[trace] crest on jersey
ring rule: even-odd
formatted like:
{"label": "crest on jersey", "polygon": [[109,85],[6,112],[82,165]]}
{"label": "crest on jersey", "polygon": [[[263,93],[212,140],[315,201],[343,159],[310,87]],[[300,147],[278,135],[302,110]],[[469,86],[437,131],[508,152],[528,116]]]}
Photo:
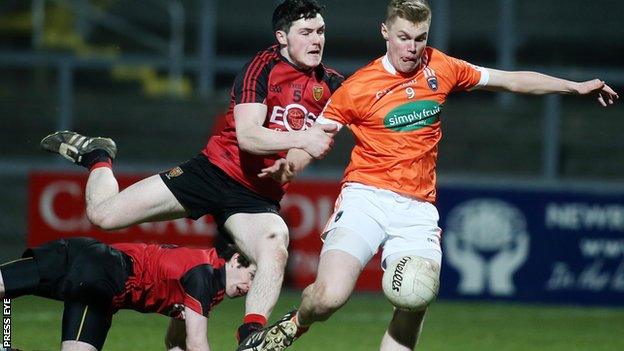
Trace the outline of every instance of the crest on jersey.
{"label": "crest on jersey", "polygon": [[169,179],[177,177],[183,174],[183,170],[179,167],[175,167],[166,173],[165,176]]}
{"label": "crest on jersey", "polygon": [[285,114],[284,123],[287,127],[288,130],[293,130],[298,131],[304,129],[306,121],[306,112],[299,108],[291,108],[286,110]]}
{"label": "crest on jersey", "polygon": [[426,66],[424,69],[424,74],[428,85],[430,89],[434,92],[438,90],[438,82],[435,74],[435,70],[433,68]]}
{"label": "crest on jersey", "polygon": [[314,86],[313,89],[313,96],[315,100],[316,101],[320,101],[321,97],[322,99],[324,89],[323,88],[322,86]]}
{"label": "crest on jersey", "polygon": [[298,104],[291,104],[285,107],[274,106],[270,119],[270,124],[272,129],[279,130],[295,131],[304,130],[312,126],[317,118],[313,113],[307,110],[305,106]]}
{"label": "crest on jersey", "polygon": [[437,91],[438,89],[438,82],[436,77],[434,76],[427,78],[427,82],[429,87],[432,91]]}

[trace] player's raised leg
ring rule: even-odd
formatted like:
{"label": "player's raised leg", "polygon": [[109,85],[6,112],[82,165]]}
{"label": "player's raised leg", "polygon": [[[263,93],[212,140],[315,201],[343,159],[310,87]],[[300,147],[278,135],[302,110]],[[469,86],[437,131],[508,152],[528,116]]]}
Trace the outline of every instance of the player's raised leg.
{"label": "player's raised leg", "polygon": [[159,175],[154,175],[140,181],[126,188],[120,192],[114,174],[110,168],[103,167],[91,171],[86,189],[87,216],[93,224],[105,230],[112,230],[124,228],[139,223],[175,219],[188,216],[186,211],[162,180]]}
{"label": "player's raised leg", "polygon": [[[253,284],[246,298],[246,314],[244,323],[257,323],[263,326],[275,306],[281,289],[288,254],[287,250],[288,242],[288,229],[284,221],[279,215],[271,213],[238,213],[229,217],[224,224],[226,230],[232,235],[238,248],[251,260],[256,264],[257,268]],[[244,339],[249,331],[239,335]]]}
{"label": "player's raised leg", "polygon": [[116,157],[117,149],[115,142],[111,138],[85,136],[72,131],[58,131],[45,137],[41,140],[40,145],[43,149],[50,152],[57,153],[72,162],[89,169],[98,162],[109,162]]}
{"label": "player's raised leg", "polygon": [[141,222],[180,218],[186,216],[186,211],[159,176],[155,175],[138,182],[120,192],[117,181],[112,170],[112,160],[116,157],[117,149],[115,142],[109,138],[83,136],[77,133],[69,131],[61,131],[49,135],[42,139],[41,146],[45,150],[59,154],[72,162],[85,167],[90,171],[85,193],[87,216],[93,224],[105,230],[112,230],[124,228]]}
{"label": "player's raised leg", "polygon": [[337,203],[336,209],[329,221],[324,233],[324,242],[320,258],[315,282],[304,290],[302,303],[296,318],[299,327],[306,327],[317,321],[323,321],[327,319],[347,301],[353,291],[358,278],[363,268],[370,260],[383,240],[383,230],[375,219],[378,210],[374,205],[375,198],[368,192],[346,187],[342,191]]}
{"label": "player's raised leg", "polygon": [[[395,306],[394,315],[382,340],[380,351],[402,351],[413,350],[417,343],[421,331],[426,309],[435,299],[439,290],[440,271],[439,248],[435,247],[391,254],[386,258],[385,262],[389,262],[384,272],[382,283],[384,293],[390,302]],[[400,242],[387,241],[385,249],[390,251],[399,247],[409,247],[408,242],[397,235],[392,240],[400,240]]]}
{"label": "player's raised leg", "polygon": [[346,302],[351,294],[363,266],[359,259],[344,251],[333,249],[325,252],[321,255],[316,281],[305,289],[303,293],[303,300],[299,310],[292,311],[283,316],[280,320],[268,328],[255,332],[242,342],[237,351],[282,351],[291,345],[294,340],[307,330],[312,323],[326,320]]}
{"label": "player's raised leg", "polygon": [[300,307],[297,313],[290,312],[274,325],[249,337],[238,350],[284,350],[314,322],[327,320],[330,316],[346,303],[352,292],[363,268],[376,252],[383,239],[383,230],[374,219],[380,210],[374,206],[369,206],[376,198],[368,191],[362,191],[356,187],[345,187],[342,191],[334,211],[323,234],[324,240],[315,282],[304,290]]}
{"label": "player's raised leg", "polygon": [[[303,292],[301,305],[297,315],[297,323],[299,327],[306,327],[317,321],[325,321],[336,311],[346,303],[352,292],[363,267],[359,259],[344,251],[338,250],[330,250],[323,253],[320,258],[317,276],[315,282],[307,287]],[[340,270],[335,268],[340,266]]]}

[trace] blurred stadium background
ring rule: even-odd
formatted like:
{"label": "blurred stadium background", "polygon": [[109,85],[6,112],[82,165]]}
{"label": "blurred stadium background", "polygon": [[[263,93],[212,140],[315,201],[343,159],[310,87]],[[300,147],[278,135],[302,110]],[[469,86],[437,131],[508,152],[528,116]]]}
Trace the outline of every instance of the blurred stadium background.
{"label": "blurred stadium background", "polygon": [[[478,92],[453,96],[445,107],[439,166],[441,223],[448,236],[460,240],[459,246],[445,247],[451,261],[444,269],[442,301],[433,309],[423,335],[424,350],[622,350],[624,343],[617,335],[624,333],[624,174],[623,103],[603,110],[594,99],[570,97],[528,97]],[[33,174],[56,172],[74,174],[76,169],[60,158],[39,152],[38,141],[52,130],[67,129],[113,137],[121,148],[115,170],[129,177],[168,169],[200,150],[227,106],[230,86],[236,72],[256,52],[273,43],[270,20],[275,1],[159,0],[128,1],[110,0],[4,0],[0,2],[0,184],[3,199],[0,203],[0,260],[14,259],[25,247],[39,209],[33,194]],[[602,78],[622,94],[624,86],[624,3],[615,1],[431,0],[434,13],[430,45],[478,65],[513,70],[531,69],[575,80]],[[347,1],[327,0],[324,17],[328,27],[324,62],[347,75],[386,50],[378,32],[387,1]],[[341,312],[295,350],[375,350],[390,311],[379,293],[357,295],[348,312]],[[14,340],[25,349],[51,349],[49,340],[58,340],[59,305],[32,299],[14,303]],[[338,181],[349,157],[352,140],[349,133],[341,133],[329,157],[311,166],[302,177],[304,186],[319,179],[331,185]],[[240,311],[240,302],[215,312],[217,349],[230,347]],[[161,347],[162,331],[160,327],[138,343],[129,349]],[[287,294],[275,313],[281,313],[296,303],[296,292]],[[112,335],[109,350],[126,348],[118,341],[132,338]],[[494,267],[489,276],[474,276],[475,267],[489,268]],[[336,337],[353,334],[344,344],[334,344]],[[302,284],[291,273],[290,282],[295,291]],[[116,318],[136,325],[128,313]],[[496,273],[495,258],[508,272]],[[27,333],[49,329],[50,336]],[[522,238],[530,238],[530,249],[522,246]],[[559,307],[596,304],[602,307]],[[466,221],[472,212],[480,221]],[[311,256],[293,256],[300,263]],[[466,257],[476,253],[480,264]],[[369,331],[359,327],[374,322]],[[297,222],[307,213],[300,209]],[[453,298],[471,303],[447,302]]]}

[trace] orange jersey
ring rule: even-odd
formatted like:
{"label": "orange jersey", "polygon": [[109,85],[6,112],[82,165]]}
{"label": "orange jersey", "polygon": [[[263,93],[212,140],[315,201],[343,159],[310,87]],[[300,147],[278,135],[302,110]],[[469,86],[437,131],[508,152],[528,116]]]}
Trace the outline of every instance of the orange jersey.
{"label": "orange jersey", "polygon": [[423,53],[421,66],[414,75],[406,76],[397,73],[386,56],[379,58],[359,70],[345,82],[330,98],[319,122],[323,124],[323,118],[349,127],[355,136],[356,144],[352,152],[350,163],[345,171],[343,182],[356,182],[388,190],[434,203],[436,196],[436,165],[439,142],[442,136],[440,117],[446,97],[453,91],[467,90],[487,84],[488,75],[486,70],[447,55],[428,46]]}

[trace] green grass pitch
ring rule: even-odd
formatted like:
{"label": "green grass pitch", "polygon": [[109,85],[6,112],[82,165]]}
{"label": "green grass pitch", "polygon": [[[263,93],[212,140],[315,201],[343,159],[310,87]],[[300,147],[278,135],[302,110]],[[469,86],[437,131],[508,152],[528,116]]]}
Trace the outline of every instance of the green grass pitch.
{"label": "green grass pitch", "polygon": [[[438,301],[430,308],[418,349],[432,351],[517,351],[570,351],[574,350],[615,351],[624,350],[624,308],[561,307],[495,303],[475,303]],[[380,294],[363,294],[355,296],[327,322],[316,325],[289,349],[300,351],[377,350],[386,326],[391,316],[391,307]],[[28,350],[59,350],[62,303],[33,297],[12,300],[12,336],[13,346]],[[167,320],[164,316],[152,314],[142,314],[132,311],[121,311],[114,318],[112,327],[105,345],[104,350],[164,350],[163,341]],[[234,333],[241,319],[244,299],[226,300],[214,310],[209,323],[209,338],[213,350],[235,350]],[[298,304],[299,292],[284,292],[273,315],[273,320]]]}

